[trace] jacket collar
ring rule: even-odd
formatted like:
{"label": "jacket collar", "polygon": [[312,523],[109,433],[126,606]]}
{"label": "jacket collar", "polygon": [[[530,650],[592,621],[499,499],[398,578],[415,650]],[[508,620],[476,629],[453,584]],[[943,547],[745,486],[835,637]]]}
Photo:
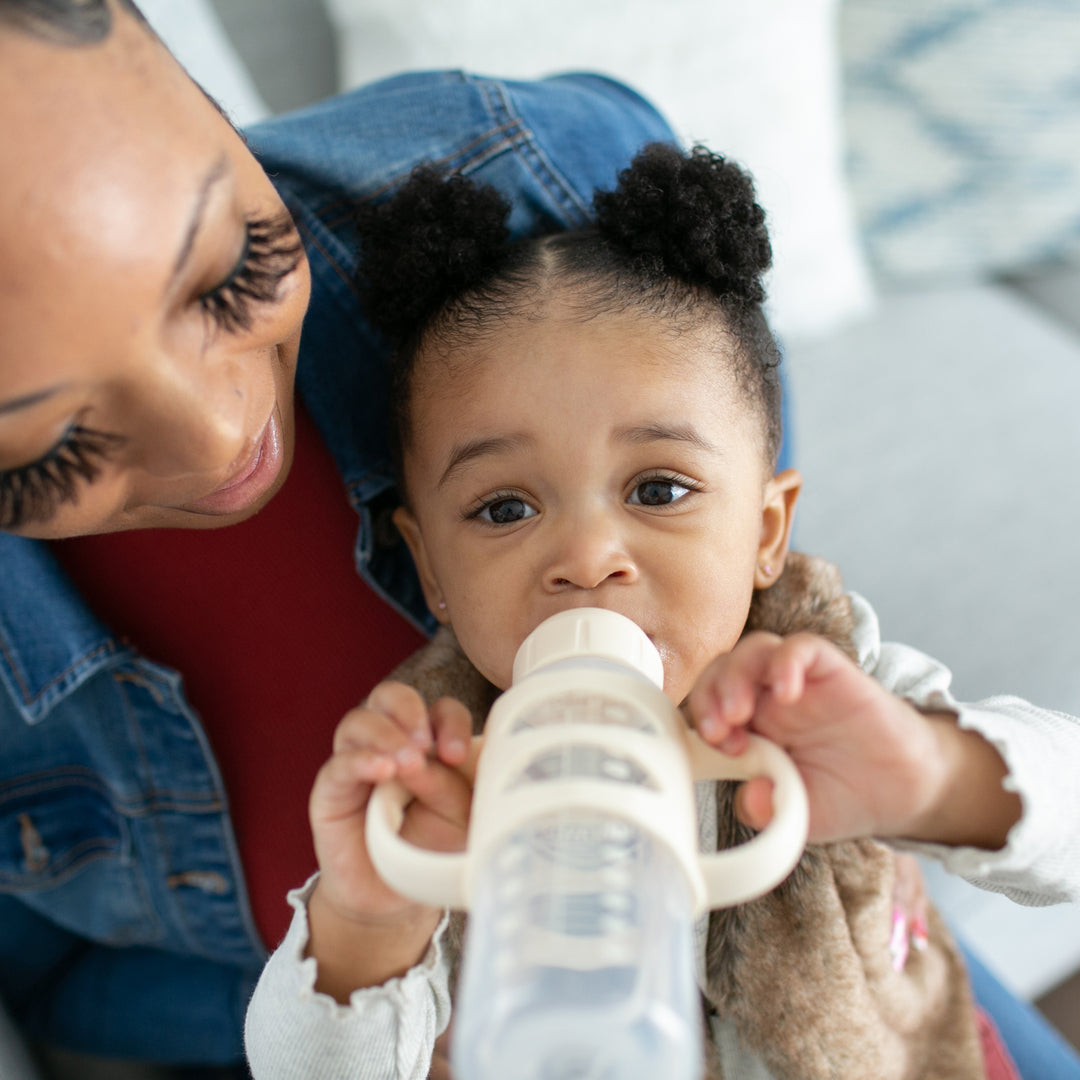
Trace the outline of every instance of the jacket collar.
{"label": "jacket collar", "polygon": [[132,655],[131,648],[117,640],[99,620],[90,612],[45,543],[0,532],[0,683],[26,723],[37,724],[61,701],[105,667],[115,666]]}

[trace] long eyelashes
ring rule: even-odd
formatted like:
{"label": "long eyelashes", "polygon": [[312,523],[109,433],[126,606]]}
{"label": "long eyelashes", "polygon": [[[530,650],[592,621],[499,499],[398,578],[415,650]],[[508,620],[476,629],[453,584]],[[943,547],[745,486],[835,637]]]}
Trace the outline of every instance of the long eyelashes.
{"label": "long eyelashes", "polygon": [[522,496],[511,491],[497,493],[487,496],[465,512],[463,516],[465,520],[476,520],[493,527],[510,525],[534,516],[538,511]]}
{"label": "long eyelashes", "polygon": [[74,424],[57,445],[38,461],[13,469],[0,472],[0,529],[14,529],[31,522],[48,520],[60,505],[76,501],[80,484],[92,482],[98,476],[101,466],[125,439]]}
{"label": "long eyelashes", "polygon": [[[663,512],[702,489],[701,483],[680,473],[657,472],[641,475],[631,482],[631,489],[625,500],[629,504]],[[461,516],[463,520],[474,520],[495,529],[517,524],[536,515],[539,511],[533,501],[513,489],[505,489],[488,494],[464,510]]]}
{"label": "long eyelashes", "polygon": [[666,474],[662,473],[641,478],[636,481],[627,501],[632,504],[659,509],[672,506],[700,489],[700,485],[691,479],[681,474]]}
{"label": "long eyelashes", "polygon": [[236,266],[224,282],[199,297],[199,303],[205,313],[222,329],[229,333],[251,330],[254,305],[275,301],[281,283],[298,265],[302,257],[302,245],[289,214],[270,219],[255,219],[247,223],[244,250]]}

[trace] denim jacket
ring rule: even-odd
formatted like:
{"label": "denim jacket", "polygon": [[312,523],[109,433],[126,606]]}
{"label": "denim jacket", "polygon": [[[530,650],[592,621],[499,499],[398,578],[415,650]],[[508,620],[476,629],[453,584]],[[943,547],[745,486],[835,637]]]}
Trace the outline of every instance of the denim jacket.
{"label": "denim jacket", "polygon": [[[251,917],[219,770],[196,715],[185,700],[180,674],[139,655],[93,616],[60,569],[47,544],[0,533],[0,995],[28,1031],[48,1041],[90,1053],[192,1062],[224,1062],[240,1059],[243,1008],[265,956]],[[350,279],[356,263],[350,208],[391,191],[419,160],[434,160],[494,185],[512,199],[511,230],[577,226],[588,219],[593,188],[609,185],[641,144],[671,136],[660,117],[632,91],[598,76],[565,76],[536,83],[506,83],[451,73],[422,73],[392,79],[253,128],[247,138],[296,218],[311,260],[314,296],[303,331],[298,388],[337,463],[348,499],[360,517],[354,557],[359,574],[420,626],[431,628],[408,556],[388,518],[396,501],[386,442],[386,352],[362,318]]]}

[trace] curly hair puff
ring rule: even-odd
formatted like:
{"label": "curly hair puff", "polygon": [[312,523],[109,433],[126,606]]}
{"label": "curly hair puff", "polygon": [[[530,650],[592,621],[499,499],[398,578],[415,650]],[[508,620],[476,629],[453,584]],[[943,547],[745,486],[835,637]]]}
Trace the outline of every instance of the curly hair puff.
{"label": "curly hair puff", "polygon": [[358,280],[366,309],[375,325],[393,342],[399,343],[422,331],[438,312],[478,285],[483,278],[491,274],[505,258],[510,236],[506,221],[510,207],[493,188],[474,184],[460,174],[445,175],[430,164],[417,167],[395,196],[385,203],[364,205],[358,213],[357,225],[365,253]]}
{"label": "curly hair puff", "polygon": [[615,190],[594,196],[595,224],[582,229],[514,240],[506,225],[510,207],[497,192],[458,175],[445,175],[432,166],[420,166],[388,201],[365,207],[357,221],[363,256],[357,282],[369,318],[396,349],[392,380],[395,455],[399,470],[409,438],[409,399],[418,358],[428,348],[452,349],[479,340],[507,320],[533,312],[557,291],[570,291],[583,318],[634,311],[687,328],[709,324],[721,328],[730,347],[723,351],[749,401],[761,413],[767,454],[775,463],[781,440],[779,353],[761,309],[765,294],[761,278],[772,262],[764,211],[756,203],[751,178],[736,165],[699,146],[686,153],[667,143],[645,147],[619,176]]}
{"label": "curly hair puff", "polygon": [[667,143],[647,146],[619,176],[616,190],[596,193],[593,201],[599,233],[634,259],[637,273],[658,279],[665,277],[708,288],[717,298],[757,305],[766,299],[760,276],[770,267],[772,255],[763,209],[756,203],[752,181],[740,168],[699,145],[685,155]]}

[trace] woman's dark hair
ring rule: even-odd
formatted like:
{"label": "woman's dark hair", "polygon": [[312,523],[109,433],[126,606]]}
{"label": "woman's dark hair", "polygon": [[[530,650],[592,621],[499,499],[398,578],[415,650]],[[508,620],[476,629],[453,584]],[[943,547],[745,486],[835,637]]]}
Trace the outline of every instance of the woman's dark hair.
{"label": "woman's dark hair", "polygon": [[[109,0],[0,0],[0,28],[6,27],[21,31],[54,43],[72,46],[95,44],[107,38],[111,31],[113,18]],[[145,23],[145,19],[132,0],[117,0],[118,5]]]}
{"label": "woman's dark hair", "polygon": [[539,303],[557,288],[574,299],[583,319],[633,310],[665,319],[676,332],[711,325],[719,329],[740,386],[763,419],[766,454],[774,465],[781,441],[779,351],[761,310],[765,295],[760,279],[772,262],[764,211],[756,203],[751,178],[737,166],[699,146],[686,153],[670,144],[648,145],[619,176],[615,190],[594,196],[595,225],[512,242],[506,222],[510,208],[495,190],[424,165],[387,201],[362,209],[357,222],[363,250],[359,283],[369,317],[395,348],[392,376],[393,446],[399,473],[410,436],[409,402],[415,364],[421,352],[475,342],[508,320],[535,312]]}
{"label": "woman's dark hair", "polygon": [[[74,47],[94,45],[108,38],[113,26],[113,15],[109,0],[0,0],[0,31],[7,28],[59,45]],[[155,32],[133,0],[115,0],[118,7],[134,16],[150,35],[159,40]],[[246,143],[246,137],[235,125],[219,102],[200,85],[196,83],[206,98]]]}

